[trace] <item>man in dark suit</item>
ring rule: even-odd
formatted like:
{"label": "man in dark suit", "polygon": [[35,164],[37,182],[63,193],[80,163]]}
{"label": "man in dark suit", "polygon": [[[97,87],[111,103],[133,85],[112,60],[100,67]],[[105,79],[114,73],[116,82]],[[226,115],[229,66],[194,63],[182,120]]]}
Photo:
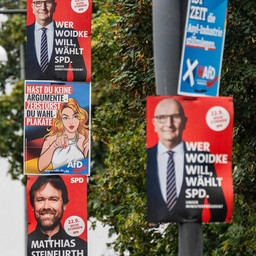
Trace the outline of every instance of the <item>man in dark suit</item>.
{"label": "man in dark suit", "polygon": [[[179,102],[171,98],[167,98],[160,101],[156,107],[154,114],[153,123],[155,131],[158,135],[159,141],[155,146],[147,149],[147,219],[148,223],[180,222],[202,222],[202,212],[205,207],[210,211],[210,216],[209,221],[214,222],[221,222],[225,220],[227,208],[221,185],[221,178],[217,177],[213,163],[207,161],[199,163],[195,161],[191,161],[191,156],[197,156],[199,153],[201,158],[206,158],[211,153],[207,151],[189,150],[186,144],[182,139],[182,134],[186,126],[187,119],[182,106]],[[173,166],[174,178],[174,183],[170,186],[167,181],[169,179],[167,173],[170,166]],[[173,196],[171,204],[169,202],[169,191],[172,191]]]}
{"label": "man in dark suit", "polygon": [[[33,0],[32,5],[33,14],[35,15],[36,21],[27,27],[27,39],[26,62],[26,79],[31,80],[51,80],[68,81],[67,77],[68,71],[72,71],[73,75],[73,81],[86,81],[86,77],[87,73],[83,57],[83,49],[80,49],[78,40],[72,28],[61,27],[57,27],[56,23],[53,19],[53,15],[56,9],[57,3],[53,0],[47,0],[41,1]],[[47,50],[45,64],[43,64],[41,49],[43,49],[42,42],[44,31],[47,39],[45,39],[47,45],[45,46]]]}

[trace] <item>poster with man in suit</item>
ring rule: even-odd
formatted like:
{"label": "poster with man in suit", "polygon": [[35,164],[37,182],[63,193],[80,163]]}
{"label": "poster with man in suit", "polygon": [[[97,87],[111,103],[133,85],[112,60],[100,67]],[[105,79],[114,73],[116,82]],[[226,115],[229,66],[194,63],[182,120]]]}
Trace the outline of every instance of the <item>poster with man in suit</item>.
{"label": "poster with man in suit", "polygon": [[232,217],[233,196],[232,179],[232,140],[233,118],[233,101],[231,97],[195,97],[169,96],[152,96],[147,98],[147,220],[149,224],[160,223],[177,222],[181,223],[188,222],[230,222]]}
{"label": "poster with man in suit", "polygon": [[45,80],[68,81],[78,81],[87,82],[91,81],[91,24],[92,0],[44,0],[40,1],[36,0],[28,0],[27,5],[27,36],[26,59],[26,80]]}
{"label": "poster with man in suit", "polygon": [[26,189],[27,195],[27,215],[28,219],[27,236],[27,256],[44,255],[76,255],[87,256],[88,227],[87,222],[88,215],[87,210],[87,176],[83,175],[59,175],[37,176],[26,176],[28,177]]}

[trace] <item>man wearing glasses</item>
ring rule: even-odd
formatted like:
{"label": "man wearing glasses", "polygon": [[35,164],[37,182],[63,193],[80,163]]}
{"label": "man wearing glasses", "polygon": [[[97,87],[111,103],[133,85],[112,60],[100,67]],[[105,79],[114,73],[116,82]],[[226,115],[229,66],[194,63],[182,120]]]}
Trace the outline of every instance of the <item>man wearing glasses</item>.
{"label": "man wearing glasses", "polygon": [[[188,151],[186,144],[181,137],[186,127],[187,119],[185,115],[184,110],[180,102],[172,98],[165,98],[158,103],[154,112],[153,125],[159,140],[155,146],[147,149],[147,219],[149,226],[154,223],[171,222],[202,222],[202,207],[207,199],[209,204],[219,205],[221,209],[217,208],[210,209],[211,213],[210,221],[214,222],[225,221],[227,207],[221,186],[213,187],[205,187],[206,197],[199,197],[195,200],[189,199],[193,207],[186,208],[186,201],[189,201],[187,192],[186,177],[186,168],[187,160],[185,156]],[[203,163],[204,170],[208,170],[208,172],[212,174],[212,178],[217,178],[213,163]],[[196,191],[202,191],[199,184]],[[200,151],[201,154],[209,154],[209,152],[204,152]],[[197,176],[196,172],[193,176]],[[200,153],[196,151],[195,154]],[[198,163],[193,164],[198,165]]]}
{"label": "man wearing glasses", "polygon": [[[73,81],[86,81],[86,73],[87,73],[83,57],[83,49],[80,49],[78,38],[72,33],[73,29],[64,27],[57,28],[56,23],[53,19],[53,16],[57,6],[56,0],[47,0],[41,1],[33,0],[31,5],[33,14],[35,15],[35,22],[27,27],[27,40],[26,63],[26,79],[31,80],[55,80],[66,81],[68,80],[67,75],[68,71],[72,71],[73,75]],[[69,41],[69,44],[64,43]]]}

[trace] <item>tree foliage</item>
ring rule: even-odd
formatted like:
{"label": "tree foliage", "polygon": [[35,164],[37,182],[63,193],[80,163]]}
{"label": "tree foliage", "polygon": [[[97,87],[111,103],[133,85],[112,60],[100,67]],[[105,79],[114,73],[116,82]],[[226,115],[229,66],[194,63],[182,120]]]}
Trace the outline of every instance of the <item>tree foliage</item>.
{"label": "tree foliage", "polygon": [[[101,140],[106,144],[105,167],[98,169],[91,179],[90,192],[90,207],[91,213],[104,222],[110,224],[119,236],[114,246],[122,254],[127,249],[131,255],[177,255],[177,229],[176,225],[171,225],[162,233],[146,229],[145,215],[145,96],[155,94],[153,72],[151,10],[151,1],[124,1],[109,1],[109,9],[115,13],[118,19],[113,23],[111,32],[116,36],[119,51],[111,53],[114,58],[119,60],[119,65],[112,72],[112,86],[108,87],[106,95],[111,94],[102,104],[96,107],[95,116],[93,124],[98,128],[94,134],[96,140]],[[234,215],[233,224],[211,224],[203,225],[204,235],[204,255],[255,255],[255,203],[253,199],[255,188],[255,123],[253,118],[255,106],[255,20],[255,1],[230,1],[229,6],[229,13],[221,85],[221,95],[233,96],[235,108],[234,151],[233,158],[234,168],[234,186],[235,194]],[[106,59],[107,64],[110,59]]]}
{"label": "tree foliage", "polygon": [[[92,159],[93,163],[89,186],[89,214],[111,226],[110,232],[118,234],[114,246],[119,255],[123,255],[127,250],[132,256],[151,255],[177,255],[178,236],[177,225],[171,224],[158,229],[148,229],[146,222],[146,190],[145,185],[146,175],[145,118],[145,100],[146,96],[155,94],[152,43],[152,1],[148,0],[95,0],[93,8],[92,66],[93,72],[92,91]],[[249,0],[230,0],[229,7],[225,47],[222,67],[221,88],[220,95],[233,96],[235,109],[235,120],[233,150],[233,174],[235,198],[233,220],[232,224],[203,224],[204,244],[204,255],[209,256],[225,255],[232,256],[246,255],[251,256],[256,254],[256,227],[255,223],[256,213],[255,193],[256,187],[255,155],[256,149],[255,114],[256,57],[255,53],[256,43],[256,2]],[[0,95],[0,131],[0,155],[9,159],[12,178],[19,178],[22,171],[22,123],[23,82],[17,82],[19,71],[18,63],[19,59],[18,47],[24,40],[24,18],[12,16],[4,26],[4,30],[0,32],[0,44],[8,49],[10,63],[5,67],[1,67],[0,76],[2,83],[6,86],[11,76],[15,84],[12,95]]]}
{"label": "tree foliage", "polygon": [[[8,61],[6,65],[0,65],[0,156],[8,159],[10,165],[8,171],[13,179],[20,179],[24,181],[23,170],[23,139],[22,135],[23,125],[23,81],[20,81],[21,55],[21,47],[24,47],[26,31],[25,21],[25,15],[13,14],[8,14],[8,21],[2,24],[2,28],[0,31],[0,45],[4,47],[7,52],[8,57]],[[25,6],[25,2],[13,1],[1,1],[2,5],[0,5],[6,9],[18,9]],[[7,89],[12,89],[11,95],[5,93]]]}

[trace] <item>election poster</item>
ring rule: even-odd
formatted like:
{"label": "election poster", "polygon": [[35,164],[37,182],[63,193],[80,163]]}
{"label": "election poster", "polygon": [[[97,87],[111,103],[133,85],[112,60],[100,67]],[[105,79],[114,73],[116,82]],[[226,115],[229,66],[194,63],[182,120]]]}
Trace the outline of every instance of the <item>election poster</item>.
{"label": "election poster", "polygon": [[232,169],[232,151],[233,109],[233,101],[232,97],[206,97],[170,96],[151,96],[147,98],[147,126],[146,133],[147,137],[146,141],[147,153],[147,220],[149,224],[155,223],[176,222],[231,222],[232,218],[233,200]]}
{"label": "election poster", "polygon": [[90,83],[82,82],[73,82],[35,81],[25,81],[24,123],[24,174],[85,174],[90,175],[90,100],[91,88]]}
{"label": "election poster", "polygon": [[27,218],[28,222],[27,233],[27,256],[50,255],[76,255],[87,256],[88,229],[87,220],[88,216],[87,209],[87,175],[67,175],[29,176],[28,174],[27,179],[26,191],[27,203]]}
{"label": "election poster", "polygon": [[91,82],[91,28],[92,0],[46,0],[42,1],[32,0],[27,0],[27,36],[26,59],[26,80],[47,80],[70,81],[76,81]]}
{"label": "election poster", "polygon": [[222,60],[225,36],[227,9],[227,0],[190,0],[188,5],[182,53],[180,68],[178,91],[178,95],[199,96],[218,96],[219,92]]}

